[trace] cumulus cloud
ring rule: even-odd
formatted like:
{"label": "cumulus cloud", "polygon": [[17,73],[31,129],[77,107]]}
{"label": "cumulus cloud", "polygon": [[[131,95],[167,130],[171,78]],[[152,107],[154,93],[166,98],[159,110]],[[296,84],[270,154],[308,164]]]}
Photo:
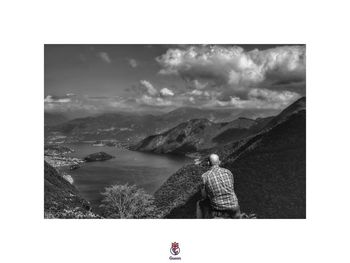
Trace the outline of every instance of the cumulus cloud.
{"label": "cumulus cloud", "polygon": [[139,64],[138,64],[137,60],[133,59],[134,58],[130,58],[129,60],[128,58],[128,63],[132,68],[136,68]]}
{"label": "cumulus cloud", "polygon": [[230,97],[230,100],[223,101],[216,99],[213,100],[208,103],[207,106],[212,106],[229,107],[243,109],[241,108],[248,109],[281,109],[286,107],[301,96],[297,93],[286,91],[273,91],[265,89],[258,89],[256,88],[249,91],[247,99],[241,99],[238,97]]}
{"label": "cumulus cloud", "polygon": [[208,91],[204,91],[196,89],[193,90],[189,93],[192,95],[198,96],[202,96],[209,97],[210,95]]}
{"label": "cumulus cloud", "polygon": [[97,55],[100,59],[106,63],[110,64],[112,61],[108,53],[106,52],[98,52]]}
{"label": "cumulus cloud", "polygon": [[194,88],[197,89],[205,89],[203,88],[207,87],[208,83],[206,82],[202,83],[196,79],[193,81]]}
{"label": "cumulus cloud", "polygon": [[167,88],[163,88],[160,90],[160,94],[163,96],[174,96],[174,92],[171,90]]}
{"label": "cumulus cloud", "polygon": [[148,95],[144,95],[140,98],[137,98],[136,101],[138,104],[152,106],[169,106],[173,105],[173,102],[169,100],[159,97],[153,97]]}
{"label": "cumulus cloud", "polygon": [[184,49],[170,49],[164,54],[156,59],[162,67],[160,74],[176,74],[186,79],[192,80],[205,79],[212,80],[214,79],[220,83],[232,85],[246,85],[252,83],[259,83],[269,78],[304,78],[305,76],[305,46],[284,46],[263,50],[257,50],[245,51],[242,47],[236,46],[231,47],[215,46],[191,46]]}
{"label": "cumulus cloud", "polygon": [[186,82],[189,90],[187,94],[203,99],[206,97],[209,103],[221,106],[248,107],[267,107],[270,102],[272,108],[280,107],[281,108],[295,98],[305,94],[305,81],[306,69],[305,46],[283,46],[260,50],[256,49],[248,51],[238,46],[222,46],[218,45],[208,46],[195,45],[169,49],[162,55],[156,58],[157,61],[161,67],[160,74],[165,75],[177,75]]}
{"label": "cumulus cloud", "polygon": [[135,92],[137,96],[135,100],[138,104],[146,105],[151,106],[172,106],[176,104],[176,102],[175,101],[170,99],[170,98],[174,97],[175,93],[169,88],[165,87],[161,89],[158,91],[153,84],[149,81],[145,80],[141,80],[140,85],[144,92],[140,94],[140,92],[134,88],[130,91],[135,91]]}
{"label": "cumulus cloud", "polygon": [[157,89],[155,89],[151,82],[150,82],[146,80],[141,80],[140,83],[142,87],[146,89],[147,93],[152,96],[154,96],[158,94],[158,93]]}

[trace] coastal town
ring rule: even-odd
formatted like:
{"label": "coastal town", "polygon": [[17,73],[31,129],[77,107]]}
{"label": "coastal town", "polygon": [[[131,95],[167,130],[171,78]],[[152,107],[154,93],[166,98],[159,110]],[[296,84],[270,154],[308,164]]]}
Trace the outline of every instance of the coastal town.
{"label": "coastal town", "polygon": [[67,156],[68,153],[72,153],[73,151],[74,150],[66,146],[60,145],[46,145],[44,151],[44,157],[45,161],[49,163],[52,166],[56,168],[63,168],[63,167],[67,168],[67,167],[72,170],[77,168],[85,161],[83,160],[78,158],[72,157]]}

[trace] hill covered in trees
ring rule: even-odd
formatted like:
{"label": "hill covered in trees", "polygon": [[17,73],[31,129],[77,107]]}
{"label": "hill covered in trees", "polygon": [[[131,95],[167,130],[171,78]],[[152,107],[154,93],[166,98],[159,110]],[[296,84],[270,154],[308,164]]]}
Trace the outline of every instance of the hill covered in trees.
{"label": "hill covered in trees", "polygon": [[196,153],[203,150],[221,146],[231,142],[234,142],[245,138],[260,131],[271,119],[271,117],[263,118],[259,118],[255,120],[241,117],[230,122],[216,123],[206,119],[192,119],[182,123],[171,129],[159,134],[149,136],[129,148],[133,150],[160,153],[166,153],[183,155],[191,153]]}
{"label": "hill covered in trees", "polygon": [[[306,218],[306,212],[306,98],[301,98],[270,121],[261,132],[253,136],[229,144],[221,148],[213,148],[206,152],[218,153],[222,160],[222,167],[229,169],[233,172],[235,180],[235,190],[238,197],[242,211],[257,214],[258,218]],[[195,205],[200,197],[199,189],[201,182],[201,175],[209,168],[203,159],[199,165],[192,164],[184,167],[171,176],[158,190],[155,194],[156,205],[164,218],[195,218]]]}

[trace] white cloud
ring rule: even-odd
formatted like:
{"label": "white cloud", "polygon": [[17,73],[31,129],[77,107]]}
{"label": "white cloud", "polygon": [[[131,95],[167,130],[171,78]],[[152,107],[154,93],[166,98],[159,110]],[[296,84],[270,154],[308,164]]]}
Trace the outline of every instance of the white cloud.
{"label": "white cloud", "polygon": [[173,102],[160,97],[152,97],[148,95],[144,95],[140,98],[137,98],[136,101],[137,103],[152,106],[169,106],[173,105]]}
{"label": "white cloud", "polygon": [[156,59],[163,69],[159,70],[161,74],[175,74],[192,83],[196,89],[202,89],[208,86],[219,88],[231,88],[248,93],[251,87],[255,87],[264,82],[305,80],[305,46],[284,46],[263,50],[257,50],[245,51],[242,47],[236,46],[229,47],[221,46],[190,46],[183,49],[170,49],[164,54]]}
{"label": "white cloud", "polygon": [[195,104],[239,108],[261,108],[282,109],[297,98],[305,94],[305,83],[306,67],[305,46],[282,46],[261,50],[256,49],[248,51],[238,46],[223,46],[219,45],[207,46],[194,45],[169,49],[162,55],[156,58],[161,67],[160,74],[167,75],[176,75],[185,81],[187,90],[182,93],[177,92],[177,96],[182,96],[183,102],[190,101],[189,97],[195,98]]}
{"label": "white cloud", "polygon": [[82,96],[77,95],[64,97],[57,97],[49,95],[44,99],[44,108],[46,112],[57,112],[64,113],[73,114],[73,116],[84,116],[117,110],[119,109],[124,110],[134,110],[135,104],[130,103],[127,99],[117,96],[107,96],[91,97],[86,95]]}
{"label": "white cloud", "polygon": [[138,61],[132,58],[131,58],[129,59],[128,60],[128,64],[133,68],[135,68],[140,64],[137,62]]}
{"label": "white cloud", "polygon": [[98,52],[97,55],[101,60],[107,63],[111,63],[112,61],[108,53],[106,52]]}
{"label": "white cloud", "polygon": [[206,106],[212,106],[231,107],[235,108],[256,109],[283,109],[296,100],[301,96],[297,93],[286,91],[273,91],[265,89],[252,89],[248,94],[248,99],[241,99],[238,97],[232,97],[227,101],[223,101],[216,99],[209,102]]}
{"label": "white cloud", "polygon": [[163,96],[174,96],[174,92],[171,90],[167,88],[163,88],[160,90],[160,94]]}
{"label": "white cloud", "polygon": [[207,87],[208,83],[206,82],[202,83],[196,79],[193,81],[194,87],[196,89],[205,89],[203,88]]}
{"label": "white cloud", "polygon": [[203,91],[199,90],[195,90],[197,89],[193,90],[192,90],[190,94],[194,95],[199,96],[203,94]]}
{"label": "white cloud", "polygon": [[[199,96],[210,97],[210,92],[208,91],[201,90],[195,89],[190,92],[189,93],[190,95]],[[216,93],[214,94],[217,95],[219,94],[215,92],[211,92],[212,94]]]}
{"label": "white cloud", "polygon": [[150,82],[146,80],[141,80],[140,83],[142,87],[146,88],[148,94],[152,96],[154,96],[158,94],[158,92]]}

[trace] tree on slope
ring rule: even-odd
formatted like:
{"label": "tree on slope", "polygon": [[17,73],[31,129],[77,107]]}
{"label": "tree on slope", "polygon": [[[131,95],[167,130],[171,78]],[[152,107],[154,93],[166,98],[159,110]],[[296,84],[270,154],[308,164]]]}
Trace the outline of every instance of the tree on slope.
{"label": "tree on slope", "polygon": [[115,185],[105,188],[105,190],[102,194],[104,197],[102,201],[102,205],[100,206],[103,210],[103,215],[107,218],[150,218],[155,217],[155,209],[153,196],[148,194],[142,189],[139,188],[135,185],[130,185],[126,184],[124,185]]}

